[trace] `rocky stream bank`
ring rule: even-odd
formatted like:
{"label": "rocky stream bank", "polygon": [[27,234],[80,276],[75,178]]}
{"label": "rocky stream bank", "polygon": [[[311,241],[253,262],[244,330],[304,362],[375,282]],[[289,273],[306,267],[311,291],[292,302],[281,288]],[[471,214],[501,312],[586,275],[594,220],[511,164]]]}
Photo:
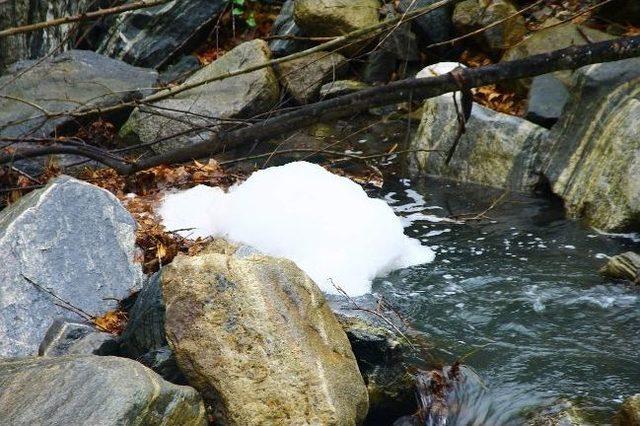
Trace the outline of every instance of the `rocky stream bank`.
{"label": "rocky stream bank", "polygon": [[[0,213],[0,424],[16,425],[36,423],[113,425],[384,424],[445,424],[447,417],[433,377],[458,378],[472,372],[427,360],[428,344],[396,311],[371,294],[358,299],[324,294],[293,261],[267,256],[249,247],[215,239],[194,253],[180,254],[168,265],[158,254],[156,273],[143,273],[144,254],[136,244],[137,221],[113,193],[74,177],[93,161],[62,153],[47,159],[28,158],[10,165],[27,183]],[[95,25],[63,25],[0,40],[0,149],[4,153],[36,143],[86,143],[83,134],[92,135],[90,144],[142,158],[202,142],[224,129],[248,125],[280,108],[292,108],[416,75],[427,64],[464,61],[463,46],[429,46],[503,20],[468,43],[490,62],[508,61],[556,49],[616,38],[622,24],[640,24],[640,12],[634,0],[618,0],[599,11],[608,26],[563,20],[554,7],[535,15],[509,17],[530,2],[465,0],[398,26],[369,51],[362,45],[314,54],[221,80],[219,76],[299,52],[328,37],[337,37],[437,2],[430,0],[382,2],[375,0],[284,1],[269,34],[215,50],[215,60],[205,62],[197,49],[229,14],[229,1],[183,0],[106,18]],[[524,111],[500,111],[479,90],[462,134],[452,94],[412,103],[373,109],[350,120],[333,121],[219,155],[221,162],[246,158],[244,170],[265,165],[280,147],[284,151],[274,162],[304,159],[364,162],[377,179],[389,171],[419,180],[427,176],[493,188],[561,200],[568,216],[601,232],[638,232],[640,226],[640,61],[636,58],[535,77],[492,89],[494,95],[516,100]],[[106,2],[0,1],[0,30],[104,7]],[[539,408],[525,421],[532,425],[587,425],[572,402]],[[611,258],[600,272],[610,278],[639,283],[640,255],[630,252]],[[94,123],[73,114],[76,107],[106,108],[157,94],[157,98],[104,116],[109,131],[96,134]],[[622,426],[640,425],[640,388],[629,389],[613,422]],[[117,334],[97,321],[116,312],[126,324]],[[449,163],[444,158],[455,144]],[[180,94],[164,97],[178,87]]]}

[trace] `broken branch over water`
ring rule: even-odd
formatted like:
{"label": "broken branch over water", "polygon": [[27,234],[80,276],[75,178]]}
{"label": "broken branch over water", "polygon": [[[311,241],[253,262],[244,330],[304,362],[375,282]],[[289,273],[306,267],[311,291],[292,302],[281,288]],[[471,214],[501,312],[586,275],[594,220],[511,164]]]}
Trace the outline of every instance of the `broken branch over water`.
{"label": "broken branch over water", "polygon": [[[401,80],[384,86],[369,89],[304,106],[291,112],[281,114],[243,128],[221,132],[205,141],[167,153],[131,162],[102,150],[92,148],[87,150],[74,147],[75,154],[87,157],[113,168],[119,173],[126,175],[162,164],[180,163],[216,155],[224,150],[245,144],[263,141],[294,130],[306,127],[316,122],[339,119],[374,107],[414,100],[423,100],[459,90],[461,85],[467,88],[480,87],[505,81],[531,77],[557,71],[576,69],[590,64],[615,61],[640,56],[640,35],[581,46],[574,46],[513,61],[473,68],[457,69],[448,74],[427,78]],[[71,147],[51,146],[42,148],[24,149],[0,157],[0,165],[23,159],[65,152]]]}

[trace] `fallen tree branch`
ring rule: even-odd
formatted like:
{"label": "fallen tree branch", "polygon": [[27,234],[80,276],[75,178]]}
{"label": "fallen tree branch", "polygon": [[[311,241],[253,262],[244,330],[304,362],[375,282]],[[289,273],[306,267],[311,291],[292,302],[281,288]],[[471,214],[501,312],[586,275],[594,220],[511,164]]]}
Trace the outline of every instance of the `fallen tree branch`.
{"label": "fallen tree branch", "polygon": [[[123,162],[119,164],[112,158],[100,159],[96,150],[90,150],[91,158],[112,167],[122,174],[129,174],[162,164],[180,163],[212,156],[224,150],[248,143],[257,143],[310,125],[316,122],[339,119],[374,107],[403,102],[409,100],[421,100],[460,90],[460,84],[469,89],[511,80],[532,77],[557,71],[574,69],[596,63],[616,61],[640,56],[640,35],[581,46],[574,46],[513,61],[494,64],[476,68],[457,69],[448,74],[427,78],[403,80],[308,105],[293,111],[269,118],[248,127],[227,131],[222,131],[206,141],[167,153],[146,158],[130,163]],[[39,148],[36,156],[35,149],[20,150],[10,155],[0,156],[0,165],[16,160],[44,155],[54,147]],[[68,149],[81,147],[57,147]],[[77,155],[85,155],[80,152],[73,152]]]}
{"label": "fallen tree branch", "polygon": [[120,6],[110,8],[100,9],[96,11],[83,13],[71,16],[67,16],[51,20],[18,27],[9,28],[0,31],[0,38],[36,31],[46,28],[87,20],[94,20],[101,17],[109,15],[118,14],[134,10],[152,7],[166,3],[170,0],[144,0],[139,2],[130,3]]}

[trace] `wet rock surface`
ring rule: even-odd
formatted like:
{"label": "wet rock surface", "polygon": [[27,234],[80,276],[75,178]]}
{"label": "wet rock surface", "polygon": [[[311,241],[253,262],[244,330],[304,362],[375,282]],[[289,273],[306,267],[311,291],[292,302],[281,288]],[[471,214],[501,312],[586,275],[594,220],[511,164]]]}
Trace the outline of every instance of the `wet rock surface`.
{"label": "wet rock surface", "polygon": [[640,424],[640,394],[636,394],[627,398],[626,398],[621,406],[619,411],[616,415],[613,420],[613,424],[617,426],[636,426]]}
{"label": "wet rock surface", "polygon": [[113,22],[105,39],[99,47],[98,52],[124,61],[133,65],[152,68],[157,68],[167,63],[169,59],[197,37],[225,8],[227,2],[223,0],[192,0],[186,1],[174,0],[161,5],[129,12],[119,15]]}
{"label": "wet rock surface", "polygon": [[466,131],[460,138],[450,163],[446,164],[446,156],[459,134],[456,109],[451,94],[427,100],[424,104],[421,123],[416,135],[411,143],[411,149],[417,152],[409,154],[410,168],[414,173],[440,176],[464,182],[469,182],[527,192],[537,184],[539,178],[536,173],[538,151],[541,141],[547,136],[548,130],[523,119],[493,111],[478,104],[473,105],[470,119],[466,123]]}
{"label": "wet rock surface", "polygon": [[[38,58],[55,51],[70,49],[75,43],[77,36],[71,25],[60,25],[21,34],[0,38],[0,72],[8,65],[20,60]],[[43,0],[34,1],[30,0],[8,0],[0,2],[0,29],[17,27],[77,14],[93,10],[99,7],[99,2],[84,0],[69,1]]]}
{"label": "wet rock surface", "polygon": [[34,191],[0,213],[0,288],[0,357],[9,357],[35,355],[47,329],[56,318],[68,316],[79,309],[91,315],[98,316],[116,308],[118,300],[123,299],[140,286],[143,277],[140,265],[135,262],[135,221],[111,193],[87,183],[65,176],[54,180],[42,189]]}
{"label": "wet rock surface", "polygon": [[28,358],[0,362],[0,409],[4,425],[39,424],[45,419],[50,424],[83,425],[120,425],[124,424],[155,425],[206,425],[204,405],[201,398],[192,387],[171,385],[149,369],[134,361],[115,357],[81,356],[76,355],[52,358]]}
{"label": "wet rock surface", "polygon": [[227,424],[300,423],[339,424],[357,424],[363,421],[368,409],[367,392],[346,336],[317,287],[293,262],[260,255],[251,250],[239,250],[224,244],[211,247],[195,257],[178,256],[163,272],[162,284],[166,305],[166,333],[181,369],[189,380],[214,407],[215,415]]}
{"label": "wet rock surface", "polygon": [[564,199],[569,216],[584,218],[588,224],[602,230],[610,230],[632,228],[640,222],[640,181],[636,178],[640,172],[640,136],[637,124],[640,119],[640,60],[636,58],[586,67],[576,72],[576,76],[570,91],[572,95],[560,119],[550,132],[542,147],[542,171],[550,183],[553,192]]}
{"label": "wet rock surface", "polygon": [[601,274],[612,278],[626,280],[640,284],[640,254],[633,252],[627,252],[611,257],[600,270]]}

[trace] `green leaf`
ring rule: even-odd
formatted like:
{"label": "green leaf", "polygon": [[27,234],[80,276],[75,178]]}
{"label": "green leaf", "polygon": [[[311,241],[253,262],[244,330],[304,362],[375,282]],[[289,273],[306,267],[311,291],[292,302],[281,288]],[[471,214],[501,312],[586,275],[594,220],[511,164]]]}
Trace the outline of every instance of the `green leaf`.
{"label": "green leaf", "polygon": [[246,20],[247,21],[245,21],[248,26],[252,28],[256,27],[257,24],[256,23],[254,13],[252,12]]}
{"label": "green leaf", "polygon": [[236,16],[242,15],[245,12],[242,9],[238,8],[233,8],[232,10],[232,14]]}
{"label": "green leaf", "polygon": [[243,6],[245,2],[245,0],[233,0],[233,3],[240,6]]}

